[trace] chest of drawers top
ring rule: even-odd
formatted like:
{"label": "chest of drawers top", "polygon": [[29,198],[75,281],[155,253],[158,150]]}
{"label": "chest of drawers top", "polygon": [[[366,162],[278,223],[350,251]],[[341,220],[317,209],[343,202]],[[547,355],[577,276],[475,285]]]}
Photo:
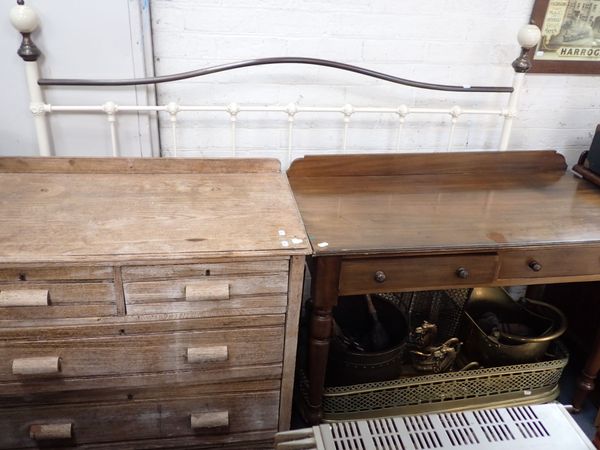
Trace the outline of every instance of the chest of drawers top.
{"label": "chest of drawers top", "polygon": [[149,262],[204,258],[279,256],[308,253],[309,246],[295,202],[277,161],[265,159],[166,159],[82,158],[0,158],[0,264],[5,267],[16,264]]}

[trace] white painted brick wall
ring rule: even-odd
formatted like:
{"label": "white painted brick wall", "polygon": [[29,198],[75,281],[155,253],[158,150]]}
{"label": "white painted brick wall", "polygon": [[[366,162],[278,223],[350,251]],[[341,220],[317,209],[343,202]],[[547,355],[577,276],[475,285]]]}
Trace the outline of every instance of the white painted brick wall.
{"label": "white painted brick wall", "polygon": [[[511,85],[513,73],[510,65],[519,52],[515,34],[528,21],[534,0],[427,0],[151,0],[157,75],[161,75],[247,59],[272,56],[304,56],[337,60],[411,79],[444,84]],[[456,103],[466,106],[503,107],[508,97],[496,94],[452,94],[413,89],[331,69],[307,66],[285,65],[252,68],[159,86],[159,103],[176,102],[225,105],[233,101],[245,105],[288,104],[341,106],[347,102],[357,106],[451,106]],[[557,149],[564,152],[572,163],[579,153],[589,147],[595,125],[600,122],[600,76],[532,75],[527,76],[520,104],[520,111],[509,147],[515,149]],[[230,122],[226,113],[186,113],[179,116],[178,148],[181,155],[225,156],[230,154]],[[288,136],[286,115],[282,114],[246,114],[238,116],[237,142],[239,155],[274,156],[286,161]],[[295,120],[293,158],[309,153],[333,153],[341,148],[343,137],[342,117],[323,114],[300,114]],[[352,116],[348,137],[348,152],[372,152],[395,151],[398,120],[391,115]],[[401,135],[401,151],[443,150],[447,143],[449,118],[440,116],[420,117],[410,116]],[[454,150],[494,149],[498,146],[502,121],[499,117],[461,117],[454,135]],[[162,120],[162,148],[167,155],[172,148],[168,120]]]}

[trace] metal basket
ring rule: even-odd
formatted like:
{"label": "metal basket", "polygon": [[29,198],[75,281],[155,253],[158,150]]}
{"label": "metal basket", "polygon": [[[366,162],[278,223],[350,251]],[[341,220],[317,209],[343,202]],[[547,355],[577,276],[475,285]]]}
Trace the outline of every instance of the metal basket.
{"label": "metal basket", "polygon": [[409,329],[413,330],[425,321],[436,324],[438,328],[437,335],[437,344],[441,343],[457,335],[458,330],[464,307],[473,289],[455,289],[398,293],[376,294],[395,304],[402,312],[407,322]]}
{"label": "metal basket", "polygon": [[[551,349],[554,355],[551,359],[540,362],[480,369],[461,372],[453,372],[403,378],[397,380],[348,386],[325,388],[323,400],[323,420],[349,420],[372,417],[382,417],[400,414],[417,414],[441,411],[454,411],[480,407],[503,407],[547,402],[555,399],[558,395],[558,382],[568,359],[567,349],[556,341]],[[300,373],[300,388],[302,393],[306,395],[308,386],[305,376]]]}

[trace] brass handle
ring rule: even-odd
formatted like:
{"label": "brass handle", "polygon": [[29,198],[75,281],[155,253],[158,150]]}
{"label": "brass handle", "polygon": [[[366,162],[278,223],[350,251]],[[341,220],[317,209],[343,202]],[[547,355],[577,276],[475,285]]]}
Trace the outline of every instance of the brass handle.
{"label": "brass handle", "polygon": [[538,272],[542,270],[542,266],[539,262],[535,260],[531,260],[528,264],[528,265],[534,272]]}
{"label": "brass handle", "polygon": [[189,284],[185,286],[185,301],[228,300],[230,297],[230,287],[228,282],[211,282],[203,282],[195,284]]}
{"label": "brass handle", "polygon": [[61,371],[60,358],[57,356],[50,356],[48,357],[37,357],[14,359],[12,363],[12,373],[15,375],[41,375],[56,374]]}
{"label": "brass handle", "polygon": [[31,439],[41,441],[47,440],[68,439],[72,438],[72,423],[63,423],[61,424],[38,424],[30,426],[29,433]]}
{"label": "brass handle", "polygon": [[229,415],[228,411],[212,411],[214,412],[195,413],[190,415],[191,429],[196,430],[218,428],[223,428],[229,426]]}
{"label": "brass handle", "polygon": [[456,271],[456,275],[460,278],[462,279],[466,279],[468,278],[470,274],[468,270],[467,269],[463,267],[459,267]]}
{"label": "brass handle", "polygon": [[22,290],[4,290],[0,292],[0,307],[27,306],[49,306],[49,291],[41,289],[24,289]]}
{"label": "brass handle", "polygon": [[211,346],[209,347],[203,347],[187,348],[187,361],[190,363],[203,363],[222,362],[228,360],[228,346]]}
{"label": "brass handle", "polygon": [[374,275],[374,278],[376,282],[381,283],[385,282],[387,278],[386,273],[380,270],[378,271],[376,271]]}

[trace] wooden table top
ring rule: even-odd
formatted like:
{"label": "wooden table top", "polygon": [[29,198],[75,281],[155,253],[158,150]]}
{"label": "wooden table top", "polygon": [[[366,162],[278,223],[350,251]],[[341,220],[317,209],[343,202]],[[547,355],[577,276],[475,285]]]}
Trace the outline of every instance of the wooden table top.
{"label": "wooden table top", "polygon": [[350,155],[310,156],[294,161],[287,173],[312,245],[315,255],[387,253],[418,253],[495,250],[505,248],[600,242],[600,188],[565,171],[566,165],[563,156],[553,151],[527,151],[380,155]]}
{"label": "wooden table top", "polygon": [[310,252],[304,228],[286,178],[279,170],[279,162],[274,160],[140,159],[52,158],[0,158],[0,264],[73,261],[109,261],[232,256],[236,257],[302,254]]}

